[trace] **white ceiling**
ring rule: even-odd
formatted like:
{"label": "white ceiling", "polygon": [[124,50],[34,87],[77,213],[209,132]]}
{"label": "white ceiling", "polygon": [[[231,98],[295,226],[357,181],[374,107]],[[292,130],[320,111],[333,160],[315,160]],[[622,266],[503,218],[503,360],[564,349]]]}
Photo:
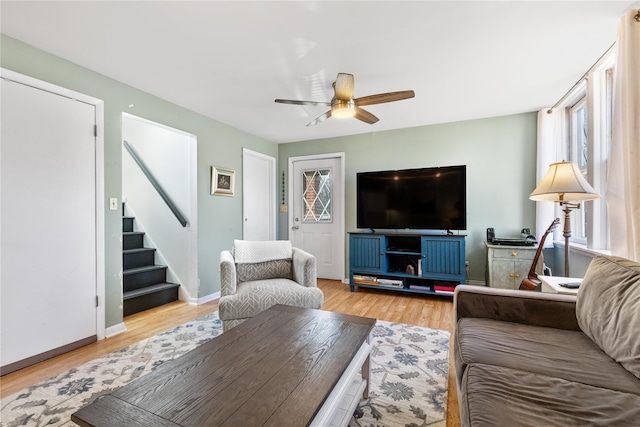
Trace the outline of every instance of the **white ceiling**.
{"label": "white ceiling", "polygon": [[[627,8],[637,7],[637,1],[408,1],[310,1],[300,2],[146,1],[0,2],[2,33],[216,120],[276,143],[316,139],[533,111],[554,104],[615,41],[617,21]],[[329,101],[333,95],[331,84],[339,71],[355,74],[355,98],[383,92],[414,89],[416,98],[365,108],[381,119],[373,126],[354,119],[330,119],[312,128],[304,125],[326,111],[327,107],[306,107],[273,103],[275,98]]]}

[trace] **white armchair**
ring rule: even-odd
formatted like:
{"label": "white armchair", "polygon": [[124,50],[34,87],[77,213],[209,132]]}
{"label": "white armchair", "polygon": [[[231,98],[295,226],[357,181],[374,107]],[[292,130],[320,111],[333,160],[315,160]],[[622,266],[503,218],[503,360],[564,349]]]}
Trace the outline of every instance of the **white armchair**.
{"label": "white armchair", "polygon": [[291,247],[290,241],[259,241],[253,242],[236,240],[232,251],[222,251],[220,257],[221,295],[219,303],[219,312],[223,325],[223,330],[227,331],[254,316],[276,304],[282,304],[313,309],[318,309],[322,307],[324,296],[321,290],[317,288],[316,259],[310,254],[300,249]]}

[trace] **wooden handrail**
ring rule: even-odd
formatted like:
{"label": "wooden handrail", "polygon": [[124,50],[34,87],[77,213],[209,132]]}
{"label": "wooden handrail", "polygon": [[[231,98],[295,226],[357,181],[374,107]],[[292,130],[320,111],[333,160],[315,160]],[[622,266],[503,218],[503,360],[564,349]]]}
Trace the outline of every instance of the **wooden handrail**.
{"label": "wooden handrail", "polygon": [[137,164],[161,197],[183,227],[186,227],[187,221],[178,208],[148,169],[140,157],[126,140],[123,140],[123,145],[127,150]]}

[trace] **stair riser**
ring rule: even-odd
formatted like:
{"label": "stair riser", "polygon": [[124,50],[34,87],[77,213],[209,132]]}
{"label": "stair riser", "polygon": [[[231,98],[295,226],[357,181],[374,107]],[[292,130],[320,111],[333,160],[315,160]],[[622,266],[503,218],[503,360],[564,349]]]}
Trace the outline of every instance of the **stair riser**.
{"label": "stair riser", "polygon": [[151,265],[154,265],[155,258],[153,249],[148,251],[132,253],[128,253],[123,254],[123,269],[125,270],[140,267]]}
{"label": "stair riser", "polygon": [[123,306],[123,316],[126,316],[178,300],[178,288],[169,289],[158,292],[129,299],[124,301]]}
{"label": "stair riser", "polygon": [[166,282],[166,267],[163,268],[159,268],[151,271],[147,271],[133,274],[128,274],[123,276],[123,288],[125,292],[156,284]]}
{"label": "stair riser", "polygon": [[134,231],[133,228],[133,224],[134,218],[123,218],[123,232],[130,232]]}
{"label": "stair riser", "polygon": [[143,246],[143,235],[141,234],[135,234],[131,235],[123,235],[123,249],[127,249],[142,248]]}

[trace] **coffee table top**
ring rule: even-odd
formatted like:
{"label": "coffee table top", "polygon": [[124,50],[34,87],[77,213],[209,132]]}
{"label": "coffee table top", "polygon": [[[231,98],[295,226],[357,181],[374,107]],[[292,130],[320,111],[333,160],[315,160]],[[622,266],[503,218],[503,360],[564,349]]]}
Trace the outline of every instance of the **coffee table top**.
{"label": "coffee table top", "polygon": [[72,420],[81,426],[195,426],[199,425],[220,426],[265,426],[308,425],[362,345],[367,339],[375,323],[375,319],[281,305],[277,305],[174,360],[161,365],[158,369],[81,409],[72,415]]}

